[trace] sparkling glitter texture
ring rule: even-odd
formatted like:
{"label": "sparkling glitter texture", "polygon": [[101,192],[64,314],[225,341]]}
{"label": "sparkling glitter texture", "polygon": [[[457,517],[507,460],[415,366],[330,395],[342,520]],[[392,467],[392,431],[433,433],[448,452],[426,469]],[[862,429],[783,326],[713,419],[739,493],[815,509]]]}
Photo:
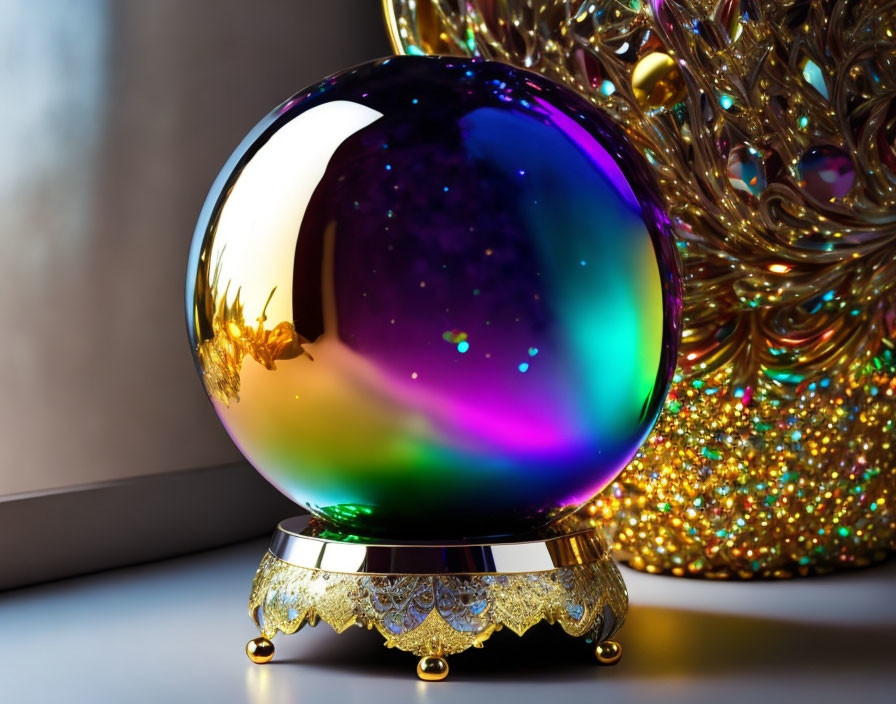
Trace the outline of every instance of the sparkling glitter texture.
{"label": "sparkling glitter texture", "polygon": [[610,120],[573,92],[506,64],[426,57],[399,57],[358,67],[298,93],[261,122],[233,155],[208,197],[197,228],[187,276],[187,318],[196,361],[216,411],[245,456],[280,490],[315,513],[353,533],[402,539],[480,537],[526,532],[575,510],[608,484],[630,460],[656,420],[674,368],[679,334],[680,292],[671,228],[649,167]]}
{"label": "sparkling glitter texture", "polygon": [[532,68],[572,88],[607,111],[625,129],[656,172],[677,231],[677,245],[684,264],[684,321],[678,373],[656,429],[631,465],[589,510],[613,525],[617,553],[639,569],[711,576],[786,576],[868,563],[896,548],[896,462],[893,458],[896,238],[896,3],[890,1],[738,0],[569,1],[387,0],[385,4],[395,43],[407,51],[472,54]]}

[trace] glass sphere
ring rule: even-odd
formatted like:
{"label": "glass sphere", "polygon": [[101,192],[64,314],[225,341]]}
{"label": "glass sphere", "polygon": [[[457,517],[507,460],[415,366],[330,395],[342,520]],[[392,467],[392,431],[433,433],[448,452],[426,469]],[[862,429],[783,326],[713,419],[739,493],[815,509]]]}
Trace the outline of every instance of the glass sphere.
{"label": "glass sphere", "polygon": [[649,170],[616,126],[579,96],[537,75],[501,64],[454,58],[399,57],[366,64],[322,81],[289,99],[254,128],[224,167],[203,207],[190,254],[186,302],[189,334],[197,365],[216,412],[245,457],[280,491],[345,532],[377,537],[459,539],[523,534],[572,512],[610,482],[631,458],[656,420],[676,359],[680,290],[669,224]]}

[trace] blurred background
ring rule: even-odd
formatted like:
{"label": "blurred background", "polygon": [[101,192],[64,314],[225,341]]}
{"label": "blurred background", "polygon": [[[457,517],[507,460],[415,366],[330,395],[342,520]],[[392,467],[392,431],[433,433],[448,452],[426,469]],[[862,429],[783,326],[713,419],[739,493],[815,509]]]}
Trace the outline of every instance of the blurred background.
{"label": "blurred background", "polygon": [[[0,421],[0,529],[14,519],[21,530],[21,501],[50,492],[55,516],[72,511],[102,536],[105,525],[100,507],[88,512],[71,507],[95,500],[95,492],[69,491],[105,483],[239,463],[242,459],[217,420],[196,376],[185,333],[183,294],[187,252],[199,210],[216,174],[250,128],[275,106],[305,86],[349,66],[391,53],[379,2],[368,0],[258,0],[0,0],[0,198],[0,327],[4,332]],[[233,467],[221,481],[206,472],[201,485],[243,494],[252,481],[246,512],[262,512],[267,531],[285,506],[262,481]],[[129,514],[173,509],[168,502],[182,478],[167,484],[151,483],[129,495]],[[60,493],[84,494],[59,507]],[[43,511],[31,507],[26,518],[33,522]],[[13,549],[8,536],[0,554]]]}

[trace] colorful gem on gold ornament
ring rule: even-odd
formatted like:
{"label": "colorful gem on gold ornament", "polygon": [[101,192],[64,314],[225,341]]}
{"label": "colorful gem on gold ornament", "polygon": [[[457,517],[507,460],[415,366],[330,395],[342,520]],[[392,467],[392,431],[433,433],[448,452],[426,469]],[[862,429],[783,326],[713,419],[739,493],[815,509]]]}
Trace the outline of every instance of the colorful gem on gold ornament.
{"label": "colorful gem on gold ornament", "polygon": [[896,124],[891,123],[886,129],[879,130],[877,134],[878,153],[882,163],[894,174],[896,174]]}
{"label": "colorful gem on gold ornament", "polygon": [[810,147],[800,159],[798,167],[801,187],[810,195],[817,200],[825,202],[847,197],[855,182],[855,168],[849,155],[838,147],[827,145]]}
{"label": "colorful gem on gold ornament", "polygon": [[719,99],[719,103],[723,110],[732,110],[735,106],[735,101],[734,97],[728,94],[722,94]]}
{"label": "colorful gem on gold ornament", "polygon": [[766,187],[765,167],[760,153],[752,147],[741,145],[731,150],[728,158],[727,171],[729,181],[734,188],[751,196],[758,197]]}
{"label": "colorful gem on gold ornament", "polygon": [[686,88],[681,69],[673,58],[664,52],[653,52],[643,57],[636,65],[632,73],[631,82],[635,97],[642,107],[650,110],[673,106],[681,101],[686,95]]}
{"label": "colorful gem on gold ornament", "polygon": [[828,100],[829,95],[823,72],[819,65],[808,57],[804,57],[800,64],[802,75],[806,82],[810,85],[821,95]]}
{"label": "colorful gem on gold ornament", "polygon": [[671,227],[648,166],[610,119],[576,94],[535,74],[505,65],[454,58],[398,57],[356,67],[299,93],[262,121],[228,162],[208,198],[197,227],[189,265],[187,316],[196,362],[217,414],[242,452],[274,486],[315,514],[356,535],[425,538],[487,537],[531,531],[571,513],[611,481],[633,455],[656,419],[675,363],[680,301]]}
{"label": "colorful gem on gold ornament", "polygon": [[575,66],[575,72],[579,79],[586,85],[595,90],[600,89],[601,85],[604,81],[603,73],[600,62],[590,49],[579,47],[573,53],[573,58]]}
{"label": "colorful gem on gold ornament", "polygon": [[414,55],[436,54],[441,55],[462,55],[466,53],[467,46],[458,44],[447,30],[448,29],[440,20],[439,10],[435,5],[435,0],[416,0],[412,17],[396,17],[389,13],[386,14],[390,34],[407,38],[414,37],[416,42],[407,46],[407,53]]}
{"label": "colorful gem on gold ornament", "polygon": [[[881,560],[896,547],[891,531],[896,505],[890,488],[896,480],[896,470],[887,464],[896,426],[896,366],[892,352],[873,357],[861,355],[845,372],[829,376],[821,374],[795,385],[790,398],[782,397],[782,383],[761,377],[756,387],[746,389],[735,384],[732,368],[691,380],[676,376],[665,410],[650,438],[618,482],[594,503],[595,515],[607,521],[622,513],[631,523],[620,523],[616,532],[616,553],[637,569],[719,577],[784,577]],[[696,536],[703,536],[704,551],[696,553],[689,549]],[[819,463],[829,456],[837,457],[837,465],[828,471]],[[711,437],[700,429],[713,428]]]}

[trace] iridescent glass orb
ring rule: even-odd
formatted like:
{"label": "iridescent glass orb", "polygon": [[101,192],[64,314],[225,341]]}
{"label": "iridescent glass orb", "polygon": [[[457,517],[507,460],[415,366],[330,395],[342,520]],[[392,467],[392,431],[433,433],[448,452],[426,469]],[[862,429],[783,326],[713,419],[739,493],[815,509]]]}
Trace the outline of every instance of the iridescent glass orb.
{"label": "iridescent glass orb", "polygon": [[226,164],[203,207],[190,254],[186,299],[189,333],[199,371],[219,418],[249,461],[284,494],[345,532],[391,538],[473,538],[525,533],[573,511],[610,482],[632,457],[656,419],[675,363],[680,295],[668,221],[649,170],[617,127],[577,95],[537,75],[497,63],[437,57],[403,57],[378,61],[338,74],[293,96],[256,126]]}

